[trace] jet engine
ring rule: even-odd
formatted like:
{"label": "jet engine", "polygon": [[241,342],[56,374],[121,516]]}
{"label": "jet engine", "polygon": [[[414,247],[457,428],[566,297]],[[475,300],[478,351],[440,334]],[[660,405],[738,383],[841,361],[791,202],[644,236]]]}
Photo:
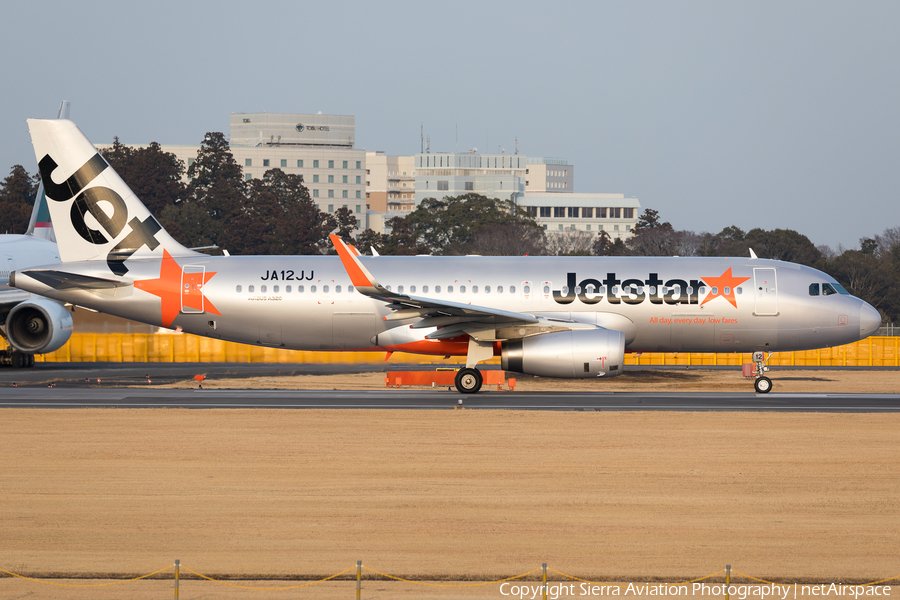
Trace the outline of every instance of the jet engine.
{"label": "jet engine", "polygon": [[624,360],[625,334],[621,331],[601,328],[590,330],[574,330],[537,335],[515,340],[504,341],[501,345],[501,360],[503,370],[547,377],[570,378],[612,377],[621,374]]}
{"label": "jet engine", "polygon": [[61,304],[45,298],[34,298],[16,305],[9,313],[6,320],[6,336],[13,347],[23,353],[36,354],[52,352],[63,346],[70,338],[73,327],[73,318],[67,309]]}

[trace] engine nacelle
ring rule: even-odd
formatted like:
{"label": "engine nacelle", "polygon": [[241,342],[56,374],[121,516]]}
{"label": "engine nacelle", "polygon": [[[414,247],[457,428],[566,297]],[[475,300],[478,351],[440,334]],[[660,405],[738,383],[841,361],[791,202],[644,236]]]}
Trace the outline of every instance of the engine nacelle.
{"label": "engine nacelle", "polygon": [[596,329],[592,330],[575,330],[537,335],[521,339],[504,341],[501,346],[501,360],[503,370],[547,377],[572,378],[610,377],[621,374],[624,360],[625,335],[622,331],[607,329]]}
{"label": "engine nacelle", "polygon": [[6,320],[6,333],[9,343],[15,348],[23,353],[36,354],[52,352],[63,346],[70,338],[73,327],[73,320],[71,314],[64,306],[50,299],[36,298],[16,305],[9,313]]}

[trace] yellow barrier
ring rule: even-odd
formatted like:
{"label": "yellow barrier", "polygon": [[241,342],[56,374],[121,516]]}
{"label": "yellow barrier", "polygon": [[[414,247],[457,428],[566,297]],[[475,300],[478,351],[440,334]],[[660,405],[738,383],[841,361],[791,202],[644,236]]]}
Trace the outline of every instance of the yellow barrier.
{"label": "yellow barrier", "polygon": [[[367,352],[299,351],[277,348],[254,346],[185,334],[96,334],[74,333],[66,345],[55,352],[37,356],[36,361],[53,362],[153,362],[157,363],[200,362],[342,364],[377,364],[385,362],[385,352]],[[773,353],[769,366],[879,366],[900,367],[900,337],[871,337],[855,343],[817,350]],[[646,353],[625,355],[625,365],[711,366],[738,366],[752,361],[750,353]],[[465,362],[463,357],[452,357],[445,360],[441,357],[400,353],[396,353],[391,362],[427,364],[435,363],[460,364]],[[487,363],[499,364],[499,358],[495,358]]]}

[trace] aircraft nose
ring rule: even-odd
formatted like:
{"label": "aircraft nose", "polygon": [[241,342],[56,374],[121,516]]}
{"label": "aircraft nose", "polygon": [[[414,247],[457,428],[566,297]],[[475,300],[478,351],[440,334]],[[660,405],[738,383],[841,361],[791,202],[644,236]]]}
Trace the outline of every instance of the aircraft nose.
{"label": "aircraft nose", "polygon": [[860,340],[875,333],[881,324],[881,317],[877,310],[867,303],[863,302],[860,308]]}

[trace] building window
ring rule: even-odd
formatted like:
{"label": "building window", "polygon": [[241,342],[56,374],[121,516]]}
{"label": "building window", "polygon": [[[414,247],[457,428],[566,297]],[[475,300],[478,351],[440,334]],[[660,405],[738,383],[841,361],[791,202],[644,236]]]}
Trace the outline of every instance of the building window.
{"label": "building window", "polygon": [[303,161],[302,159],[298,159],[297,162],[297,167],[299,168],[303,168]]}
{"label": "building window", "polygon": [[624,218],[629,219],[633,218],[634,214],[634,209],[632,208],[625,208],[623,209],[624,213]]}
{"label": "building window", "polygon": [[361,176],[356,176],[356,180],[355,183],[357,184],[361,184]]}
{"label": "building window", "polygon": [[587,224],[586,227],[586,231],[591,231],[591,224]]}
{"label": "building window", "polygon": [[334,183],[334,176],[332,175],[328,175],[328,183]]}
{"label": "building window", "polygon": [[630,225],[626,225],[625,228],[626,232],[631,231],[631,227]]}
{"label": "building window", "polygon": [[[370,169],[366,169],[366,174],[369,175],[370,173]],[[359,164],[358,162],[357,164]]]}
{"label": "building window", "polygon": [[343,161],[342,164],[343,169],[347,169],[348,167],[348,161]]}
{"label": "building window", "polygon": [[474,182],[465,182],[465,190],[468,191],[473,191],[474,189]]}
{"label": "building window", "polygon": [[287,166],[287,160],[285,159],[281,159],[280,164],[280,166],[286,168]]}
{"label": "building window", "polygon": [[593,207],[583,207],[581,208],[582,218],[593,218],[594,214],[594,210]]}
{"label": "building window", "polygon": [[[333,189],[329,189],[328,192],[328,196],[329,198],[333,198],[334,196],[334,191]],[[330,208],[329,210],[331,210]]]}
{"label": "building window", "polygon": [[614,226],[614,231],[619,231],[619,225],[617,224],[615,225]]}
{"label": "building window", "polygon": [[342,197],[344,198],[348,198],[348,190],[342,190]]}
{"label": "building window", "polygon": [[368,192],[366,192],[366,198],[369,199],[370,197],[370,193]]}
{"label": "building window", "polygon": [[327,208],[328,209],[327,212],[329,212],[329,213],[334,211],[334,206],[333,204],[329,204]]}
{"label": "building window", "polygon": [[319,176],[318,174],[314,174],[313,177],[313,181],[314,183],[318,183],[319,181]]}
{"label": "building window", "polygon": [[188,161],[188,166],[194,164],[195,160],[194,158],[189,158]]}
{"label": "building window", "polygon": [[534,206],[526,206],[525,209],[532,217],[537,217],[537,213],[538,207]]}
{"label": "building window", "polygon": [[599,218],[607,218],[607,208],[605,207],[598,207],[596,210],[596,216]]}
{"label": "building window", "polygon": [[342,178],[342,183],[347,184],[348,182],[348,176],[346,175],[345,174]]}
{"label": "building window", "polygon": [[313,163],[313,167],[315,168],[319,168],[319,160],[314,160]]}
{"label": "building window", "polygon": [[565,207],[553,207],[554,217],[555,218],[565,218],[565,211],[566,211]]}
{"label": "building window", "polygon": [[559,224],[558,226],[558,230],[561,231],[563,231],[564,227],[562,224]]}
{"label": "building window", "polygon": [[333,160],[329,160],[328,163],[328,168],[334,168],[334,162]]}
{"label": "building window", "polygon": [[245,160],[245,166],[248,167],[252,166],[252,159],[248,158],[246,159]]}
{"label": "building window", "polygon": [[571,218],[578,218],[579,216],[579,207],[568,207],[568,217]]}
{"label": "building window", "polygon": [[264,159],[263,162],[263,166],[265,167],[269,167],[270,165],[270,160],[268,159]]}
{"label": "building window", "polygon": [[361,205],[356,205],[355,210],[356,214],[357,213],[361,212]]}
{"label": "building window", "polygon": [[356,169],[361,169],[361,161],[356,161]]}
{"label": "building window", "polygon": [[355,193],[356,198],[361,198],[361,190],[356,190],[356,195]]}
{"label": "building window", "polygon": [[245,176],[245,181],[248,181],[252,179],[252,175],[250,173],[246,173]]}
{"label": "building window", "polygon": [[319,197],[319,191],[318,189],[314,189],[313,192],[313,197]]}
{"label": "building window", "polygon": [[440,191],[448,191],[449,189],[449,181],[438,181],[437,184],[437,190]]}
{"label": "building window", "polygon": [[617,218],[615,219],[621,218],[621,208],[617,207],[615,208],[611,208],[610,211],[610,217],[613,218]]}
{"label": "building window", "polygon": [[540,206],[540,217],[544,218],[548,218],[551,217],[551,207],[546,207],[542,206],[541,208]]}

